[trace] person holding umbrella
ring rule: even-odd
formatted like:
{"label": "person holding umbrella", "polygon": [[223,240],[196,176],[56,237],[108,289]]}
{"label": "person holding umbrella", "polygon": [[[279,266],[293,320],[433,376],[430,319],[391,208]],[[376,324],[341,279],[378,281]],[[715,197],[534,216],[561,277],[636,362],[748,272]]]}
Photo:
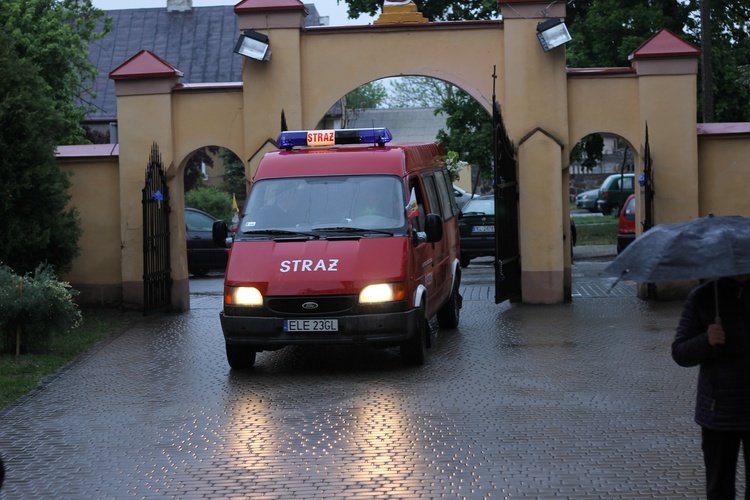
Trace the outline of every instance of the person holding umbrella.
{"label": "person holding umbrella", "polygon": [[[689,280],[710,280],[691,291],[686,300],[671,349],[672,358],[682,367],[699,367],[695,420],[702,428],[702,447],[706,472],[706,490],[708,499],[731,499],[735,497],[735,481],[739,449],[742,444],[746,469],[750,459],[750,218],[738,216],[717,216],[709,215],[688,221],[654,226],[637,238],[604,269],[603,274],[618,278],[613,285],[624,278],[649,284]],[[750,472],[746,471],[745,499],[750,500]]]}
{"label": "person holding umbrella", "polygon": [[[750,274],[721,278],[702,284],[690,293],[685,303],[672,346],[672,357],[677,364],[684,367],[700,366],[694,420],[701,426],[702,446],[706,476],[707,499],[734,499],[736,494],[735,481],[739,450],[742,445],[746,467],[750,460]],[[750,500],[750,473],[746,472],[745,498]]]}

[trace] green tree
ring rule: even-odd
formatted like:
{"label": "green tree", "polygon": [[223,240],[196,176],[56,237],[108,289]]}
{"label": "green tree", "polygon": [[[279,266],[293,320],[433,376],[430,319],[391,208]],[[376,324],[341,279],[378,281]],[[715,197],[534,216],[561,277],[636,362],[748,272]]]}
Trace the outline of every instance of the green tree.
{"label": "green tree", "polygon": [[452,96],[445,99],[435,113],[447,114],[446,123],[447,130],[441,129],[438,133],[437,139],[442,142],[445,150],[457,152],[462,160],[477,168],[481,177],[488,179],[492,177],[493,142],[492,120],[490,115],[479,103],[466,93],[457,89]]}
{"label": "green tree", "polygon": [[0,29],[0,99],[0,221],[0,262],[10,266],[19,276],[33,271],[40,263],[48,262],[60,273],[69,270],[73,260],[78,253],[78,239],[81,233],[79,215],[75,209],[68,207],[70,182],[69,176],[61,171],[55,160],[55,150],[58,143],[57,138],[65,134],[68,127],[67,115],[56,112],[57,102],[48,92],[49,86],[41,74],[41,70],[33,61],[20,56],[13,41],[4,29]]}
{"label": "green tree", "polygon": [[[691,11],[686,23],[686,31],[688,40],[704,49],[700,71],[700,84],[707,83],[711,87],[706,89],[701,88],[699,95],[699,121],[739,122],[750,121],[750,47],[750,5],[745,1],[721,0],[711,0],[707,9],[701,9],[706,6],[702,0],[691,0],[688,5]],[[705,40],[701,44],[701,33],[708,26],[711,40]],[[703,116],[704,107],[703,103],[704,95],[709,97],[707,116]],[[701,15],[706,10],[710,15],[705,27]],[[707,79],[703,73],[707,67],[711,73]]]}
{"label": "green tree", "polygon": [[590,134],[582,139],[572,150],[570,156],[570,161],[580,163],[582,167],[590,171],[603,159],[603,149],[604,143],[601,134]]}
{"label": "green tree", "polygon": [[[732,122],[750,120],[750,82],[748,76],[750,65],[750,6],[746,1],[714,0],[710,1],[710,40],[701,41],[701,0],[574,0],[567,5],[567,23],[573,39],[567,46],[567,62],[570,67],[598,67],[629,66],[627,56],[660,28],[665,27],[693,44],[707,48],[711,60],[702,60],[713,76],[706,81],[703,77],[704,65],[700,69],[697,120]],[[703,81],[711,82],[708,91],[713,90],[713,116],[703,116]]]}
{"label": "green tree", "polygon": [[96,32],[96,20],[105,13],[93,7],[90,0],[1,0],[0,5],[0,28],[8,37],[7,42],[13,46],[18,57],[34,65],[45,84],[40,90],[55,103],[50,110],[59,116],[64,126],[54,138],[57,144],[81,144],[85,135],[81,123],[86,113],[85,103],[89,102],[89,97],[93,92],[93,81],[96,75],[95,67],[88,61],[88,44],[105,36],[111,27],[111,19],[107,19],[102,32]]}
{"label": "green tree", "polygon": [[186,192],[203,187],[203,169],[204,165],[209,168],[213,168],[214,164],[214,156],[219,154],[221,149],[217,146],[206,146],[195,151],[188,160],[184,172],[184,191]]}
{"label": "green tree", "polygon": [[573,38],[566,46],[566,59],[569,67],[616,67],[629,66],[628,55],[632,52],[658,30],[665,27],[677,34],[682,33],[690,11],[689,7],[677,0],[574,0],[567,5],[566,14],[566,22]]}
{"label": "green tree", "polygon": [[228,193],[235,196],[240,210],[245,202],[247,187],[247,181],[245,171],[245,165],[239,157],[230,150],[225,148],[221,152],[220,156],[224,164],[224,180],[223,189]]}
{"label": "green tree", "polygon": [[219,219],[230,221],[233,215],[232,208],[232,200],[230,195],[218,187],[210,186],[205,186],[185,193],[185,205],[205,212]]}
{"label": "green tree", "polygon": [[361,86],[349,93],[340,100],[342,111],[342,128],[347,128],[348,117],[354,115],[360,110],[370,108],[379,108],[385,101],[388,93],[384,85],[380,82],[370,82]]}
{"label": "green tree", "polygon": [[392,108],[425,107],[439,107],[443,101],[453,95],[455,87],[447,82],[433,78],[417,76],[406,76],[393,79],[390,86],[392,91],[389,95],[386,101],[388,106]]}

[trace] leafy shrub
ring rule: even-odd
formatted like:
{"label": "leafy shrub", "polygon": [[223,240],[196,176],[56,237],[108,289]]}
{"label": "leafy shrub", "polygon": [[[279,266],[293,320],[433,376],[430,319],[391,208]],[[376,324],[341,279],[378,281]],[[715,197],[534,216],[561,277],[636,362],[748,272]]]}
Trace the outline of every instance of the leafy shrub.
{"label": "leafy shrub", "polygon": [[198,209],[210,214],[219,219],[228,221],[232,219],[233,214],[232,209],[232,199],[230,195],[218,188],[209,186],[210,187],[202,187],[185,193],[185,206]]}
{"label": "leafy shrub", "polygon": [[81,320],[81,314],[73,300],[77,293],[68,283],[57,280],[52,267],[47,264],[40,264],[33,273],[28,273],[22,277],[17,275],[6,264],[0,264],[0,339],[3,350],[11,352],[17,348],[17,337],[20,327],[20,351],[40,353],[46,350],[52,337],[63,333],[79,324]]}

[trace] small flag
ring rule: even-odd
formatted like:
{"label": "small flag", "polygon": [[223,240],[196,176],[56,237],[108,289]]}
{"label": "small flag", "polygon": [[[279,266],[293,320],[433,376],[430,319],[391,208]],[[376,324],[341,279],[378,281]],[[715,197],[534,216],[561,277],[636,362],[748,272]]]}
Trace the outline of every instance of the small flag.
{"label": "small flag", "polygon": [[234,226],[236,227],[236,225],[239,221],[239,212],[238,205],[236,199],[236,197],[233,193],[233,216],[232,221]]}
{"label": "small flag", "polygon": [[413,218],[419,216],[420,212],[418,204],[416,199],[415,188],[412,188],[411,191],[410,198],[409,202],[405,208],[406,212],[407,218]]}

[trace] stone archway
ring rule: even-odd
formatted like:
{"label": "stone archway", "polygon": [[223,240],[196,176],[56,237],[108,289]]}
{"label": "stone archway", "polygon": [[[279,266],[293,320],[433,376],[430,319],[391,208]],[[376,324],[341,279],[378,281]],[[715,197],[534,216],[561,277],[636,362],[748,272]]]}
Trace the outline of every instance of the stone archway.
{"label": "stone archway", "polygon": [[[136,259],[141,243],[134,231],[140,224],[132,218],[134,180],[150,144],[156,140],[164,150],[164,162],[175,177],[174,161],[205,143],[226,144],[246,162],[250,179],[264,150],[273,149],[282,110],[289,129],[313,129],[330,104],[354,87],[389,75],[416,74],[437,78],[462,88],[491,112],[494,68],[498,70],[496,94],[510,138],[517,148],[520,189],[519,193],[523,302],[542,304],[560,303],[569,298],[571,261],[564,240],[569,176],[567,159],[573,143],[591,130],[614,130],[640,150],[648,121],[654,161],[671,168],[657,172],[656,183],[670,183],[685,193],[679,206],[666,197],[654,200],[665,222],[697,216],[697,171],[697,146],[695,112],[697,49],[667,32],[660,32],[632,54],[632,67],[606,70],[566,70],[564,47],[544,53],[536,36],[536,25],[548,17],[565,17],[565,4],[527,0],[499,1],[503,21],[387,23],[364,26],[303,28],[304,4],[298,0],[243,1],[235,6],[240,29],[254,29],[268,35],[273,55],[269,61],[243,60],[242,84],[196,85],[177,83],[183,73],[157,55],[142,51],[110,74],[116,84],[120,138],[120,222],[123,229],[122,260],[123,301],[140,303],[141,273]],[[188,308],[187,287],[182,287],[173,303],[177,310]],[[174,269],[175,284],[187,279],[187,269]],[[603,113],[614,101],[617,111]],[[556,214],[552,217],[538,217],[534,214]]]}

